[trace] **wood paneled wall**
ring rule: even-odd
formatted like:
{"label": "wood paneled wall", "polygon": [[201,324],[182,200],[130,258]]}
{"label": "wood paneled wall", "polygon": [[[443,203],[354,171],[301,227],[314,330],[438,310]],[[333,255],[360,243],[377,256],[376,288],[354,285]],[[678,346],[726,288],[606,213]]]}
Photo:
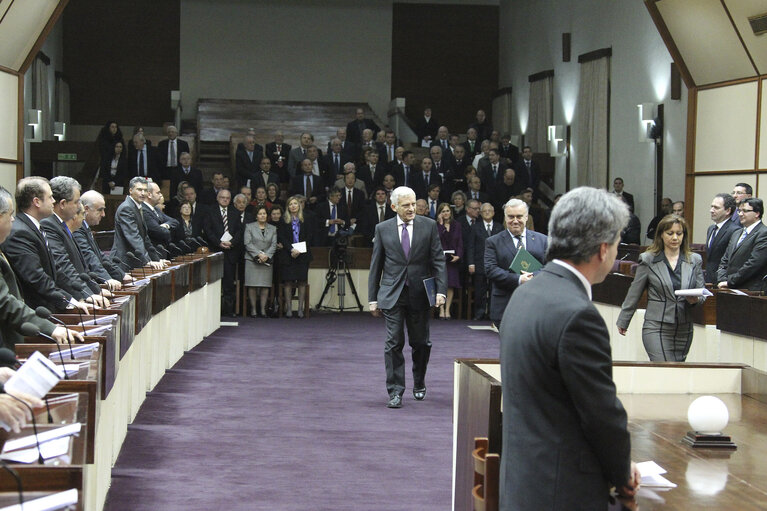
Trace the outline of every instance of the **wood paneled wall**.
{"label": "wood paneled wall", "polygon": [[71,0],[64,12],[64,70],[70,78],[71,98],[71,123],[76,124],[103,124],[108,120],[115,120],[122,125],[139,125],[158,126],[174,118],[170,106],[170,90],[179,89],[180,0],[133,0],[129,2],[106,2],[102,0]]}

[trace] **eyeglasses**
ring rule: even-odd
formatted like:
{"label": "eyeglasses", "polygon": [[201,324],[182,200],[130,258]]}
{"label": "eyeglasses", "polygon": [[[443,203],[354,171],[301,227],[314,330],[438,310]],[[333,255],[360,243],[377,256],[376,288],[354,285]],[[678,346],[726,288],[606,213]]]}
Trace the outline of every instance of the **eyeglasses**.
{"label": "eyeglasses", "polygon": [[745,213],[754,212],[754,210],[752,209],[748,209],[740,208],[738,211],[738,213],[745,214]]}

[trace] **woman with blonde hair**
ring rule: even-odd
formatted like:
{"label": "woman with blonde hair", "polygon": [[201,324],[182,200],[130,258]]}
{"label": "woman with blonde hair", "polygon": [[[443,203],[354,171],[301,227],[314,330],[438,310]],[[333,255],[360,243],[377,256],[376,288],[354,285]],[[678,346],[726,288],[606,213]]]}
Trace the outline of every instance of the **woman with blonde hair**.
{"label": "woman with blonde hair", "polygon": [[679,297],[674,292],[683,289],[695,289],[705,287],[701,255],[691,252],[688,227],[683,217],[671,214],[664,217],[658,224],[652,245],[641,255],[634,280],[623,303],[617,322],[619,333],[624,336],[642,295],[646,289],[648,302],[642,332],[642,338],[645,349],[651,361],[685,361],[690,348],[693,332],[691,307],[705,299],[704,297]]}
{"label": "woman with blonde hair", "polygon": [[[285,303],[285,317],[292,318],[292,296],[293,288],[297,286],[298,302],[297,317],[304,318],[304,306],[306,302],[306,286],[308,278],[309,264],[312,258],[310,248],[313,241],[313,234],[311,228],[304,220],[302,202],[297,196],[291,196],[287,202],[287,207],[278,231],[278,242],[282,244],[280,252],[280,276],[283,283],[283,295]],[[301,251],[295,246],[303,242],[307,250]]]}

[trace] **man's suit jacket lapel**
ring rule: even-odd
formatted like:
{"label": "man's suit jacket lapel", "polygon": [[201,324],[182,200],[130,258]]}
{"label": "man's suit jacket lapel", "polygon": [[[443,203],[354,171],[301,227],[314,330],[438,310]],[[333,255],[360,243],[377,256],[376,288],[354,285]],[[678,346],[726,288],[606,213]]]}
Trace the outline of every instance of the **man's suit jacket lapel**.
{"label": "man's suit jacket lapel", "polygon": [[513,261],[513,260],[517,253],[517,249],[515,245],[514,240],[510,232],[507,230],[502,233],[501,239],[506,247],[506,251],[502,251],[510,254],[510,258],[509,262]]}
{"label": "man's suit jacket lapel", "polygon": [[47,241],[40,229],[39,230],[28,216],[23,213],[19,213],[15,220],[21,220],[37,237],[42,244],[42,248],[45,252],[44,256],[47,261],[47,272],[55,281],[56,273],[55,264],[54,264],[52,255],[48,246]]}
{"label": "man's suit jacket lapel", "polygon": [[[141,211],[137,205],[130,196],[127,196],[125,200],[129,205],[134,213],[136,219],[136,223],[142,237],[146,237],[146,226]],[[143,207],[143,204],[139,207]]]}
{"label": "man's suit jacket lapel", "polygon": [[[760,221],[751,231],[742,242],[738,246],[736,240],[736,246],[733,251],[733,254],[747,246],[749,251],[753,245],[753,241],[757,235],[765,226]],[[740,229],[738,232],[738,238],[743,235]]]}
{"label": "man's suit jacket lapel", "polygon": [[0,255],[0,271],[1,271],[11,294],[18,298],[23,299],[23,295],[21,291],[21,287],[16,277],[15,273],[11,267],[4,254]]}
{"label": "man's suit jacket lapel", "polygon": [[[388,224],[385,235],[390,238],[391,242],[395,247],[395,253],[397,253],[401,259],[403,265],[407,263],[408,258],[406,258],[404,252],[399,235],[398,220],[398,216],[395,216]],[[413,225],[413,232],[415,237],[415,225]],[[411,254],[413,245],[411,238]],[[415,219],[412,223],[415,224]]]}

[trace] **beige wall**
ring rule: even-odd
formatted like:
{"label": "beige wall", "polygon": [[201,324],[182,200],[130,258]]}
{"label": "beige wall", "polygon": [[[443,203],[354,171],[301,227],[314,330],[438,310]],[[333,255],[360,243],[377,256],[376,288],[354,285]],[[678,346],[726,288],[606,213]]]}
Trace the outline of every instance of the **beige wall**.
{"label": "beige wall", "polygon": [[[18,76],[0,71],[0,158],[8,160],[15,160],[19,159],[18,150],[18,127],[17,123],[18,113]],[[11,191],[15,190],[16,174],[16,165],[12,163],[0,163],[0,185]]]}

